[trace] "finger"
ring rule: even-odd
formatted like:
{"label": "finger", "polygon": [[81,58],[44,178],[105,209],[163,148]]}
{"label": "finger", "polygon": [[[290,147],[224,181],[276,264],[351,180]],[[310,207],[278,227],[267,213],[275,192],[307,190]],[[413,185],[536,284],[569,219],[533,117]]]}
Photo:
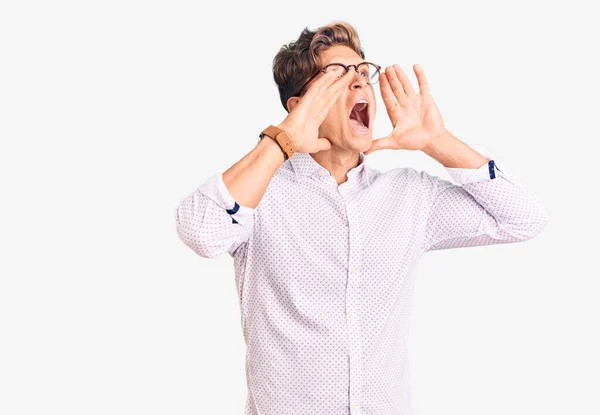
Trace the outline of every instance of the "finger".
{"label": "finger", "polygon": [[388,81],[385,73],[381,73],[379,81],[380,85],[380,89],[383,100],[387,110],[388,110],[388,114],[393,108],[396,104],[396,99],[395,101],[394,95]]}
{"label": "finger", "polygon": [[329,150],[331,149],[331,143],[329,139],[323,137],[319,137],[317,141],[317,151],[315,152]]}
{"label": "finger", "polygon": [[373,141],[370,148],[366,151],[363,153],[366,155],[375,151],[383,149],[387,149],[394,148],[394,143],[393,139],[389,136],[388,136],[374,140]]}
{"label": "finger", "polygon": [[413,64],[413,69],[416,75],[418,81],[420,94],[422,95],[430,93],[427,79],[424,72],[422,68],[419,64],[415,64],[414,66]]}
{"label": "finger", "polygon": [[[319,77],[318,82],[315,81],[315,85],[311,83],[311,87],[305,94],[298,105],[299,106],[306,107],[316,118],[322,122],[325,118],[337,94],[336,94],[329,99],[329,94],[327,99],[322,99],[324,95],[328,92],[330,86],[343,78],[338,79],[338,76],[343,76],[345,72],[346,74],[351,72],[347,71],[340,66],[336,66],[335,68],[329,69]],[[344,85],[343,84],[332,90],[338,92],[342,90]]]}
{"label": "finger", "polygon": [[399,79],[394,68],[392,67],[386,67],[386,75],[392,90],[397,100],[400,101],[406,98],[406,95]]}
{"label": "finger", "polygon": [[316,110],[317,116],[319,120],[324,120],[333,104],[339,96],[342,90],[348,85],[350,80],[353,79],[352,71],[346,71],[342,76],[327,87],[325,85],[322,89],[322,99],[312,105],[317,105]]}
{"label": "finger", "polygon": [[345,73],[340,75],[340,78],[335,80],[332,84],[330,84],[323,88],[323,101],[325,106],[329,108],[333,103],[339,95],[341,91],[345,88],[353,77],[352,71],[346,71]]}
{"label": "finger", "polygon": [[342,74],[344,70],[341,66],[336,66],[332,68],[328,68],[325,73],[319,74],[310,84],[305,96],[310,96],[312,100],[312,98],[320,93],[325,88],[333,83],[337,80],[337,76]]}
{"label": "finger", "polygon": [[393,66],[398,77],[402,85],[404,90],[409,97],[415,95],[416,95],[414,89],[413,89],[409,79],[405,73],[398,64],[394,64]]}

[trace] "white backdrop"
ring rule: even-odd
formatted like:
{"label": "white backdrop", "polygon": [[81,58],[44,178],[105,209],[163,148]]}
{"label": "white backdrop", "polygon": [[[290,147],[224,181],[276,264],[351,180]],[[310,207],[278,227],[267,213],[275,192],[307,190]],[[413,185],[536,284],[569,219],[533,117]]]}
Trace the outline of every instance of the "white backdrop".
{"label": "white backdrop", "polygon": [[[296,39],[303,27],[314,29],[335,20],[346,20],[357,28],[368,59],[384,66],[398,63],[418,88],[412,64],[421,63],[447,128],[465,143],[486,145],[547,203],[551,221],[538,237],[522,243],[432,252],[422,257],[416,288],[409,346],[414,394],[419,415],[600,414],[599,301],[597,179],[599,95],[598,28],[590,2],[507,1],[501,4],[488,2],[250,2],[122,1],[5,1],[0,5],[0,167],[2,190],[0,241],[0,414],[242,414],[246,393],[243,341],[232,260],[227,254],[211,259],[200,258],[176,237],[174,206],[216,171],[224,171],[253,148],[263,127],[280,122],[285,116],[271,72],[272,59],[282,45]],[[449,178],[441,165],[421,152],[382,150],[367,156],[368,163],[382,171],[407,165]],[[378,107],[374,136],[385,136],[392,128],[377,88]]]}

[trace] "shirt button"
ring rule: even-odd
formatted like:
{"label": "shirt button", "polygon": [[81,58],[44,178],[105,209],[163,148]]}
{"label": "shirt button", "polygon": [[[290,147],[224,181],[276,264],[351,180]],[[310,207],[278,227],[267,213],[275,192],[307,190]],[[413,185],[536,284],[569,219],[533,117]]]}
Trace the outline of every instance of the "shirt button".
{"label": "shirt button", "polygon": [[329,172],[325,170],[321,170],[320,173],[321,176],[326,176],[330,173]]}
{"label": "shirt button", "polygon": [[351,311],[350,310],[347,314],[349,320],[352,321],[354,320],[354,313]]}
{"label": "shirt button", "polygon": [[357,271],[355,266],[351,265],[350,268],[350,272],[352,275],[356,274],[356,270]]}
{"label": "shirt button", "polygon": [[356,226],[355,224],[351,224],[350,226],[350,230],[354,232],[356,231]]}

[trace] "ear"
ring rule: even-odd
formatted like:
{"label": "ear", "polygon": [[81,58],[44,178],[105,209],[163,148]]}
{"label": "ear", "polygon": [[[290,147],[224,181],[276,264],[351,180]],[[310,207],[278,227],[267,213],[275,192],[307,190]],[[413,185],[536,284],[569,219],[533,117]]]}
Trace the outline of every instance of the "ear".
{"label": "ear", "polygon": [[288,112],[291,112],[292,110],[295,106],[299,102],[300,98],[296,96],[291,96],[293,97],[288,98],[287,103]]}

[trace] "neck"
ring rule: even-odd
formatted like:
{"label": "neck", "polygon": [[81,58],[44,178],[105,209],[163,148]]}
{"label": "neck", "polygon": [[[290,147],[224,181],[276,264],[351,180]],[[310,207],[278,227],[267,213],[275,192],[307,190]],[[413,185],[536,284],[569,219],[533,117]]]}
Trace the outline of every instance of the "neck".
{"label": "neck", "polygon": [[348,150],[338,151],[334,151],[332,146],[331,150],[322,151],[310,154],[316,162],[329,171],[335,179],[338,185],[339,185],[347,181],[347,174],[350,170],[359,166],[360,162],[360,153],[355,151]]}

